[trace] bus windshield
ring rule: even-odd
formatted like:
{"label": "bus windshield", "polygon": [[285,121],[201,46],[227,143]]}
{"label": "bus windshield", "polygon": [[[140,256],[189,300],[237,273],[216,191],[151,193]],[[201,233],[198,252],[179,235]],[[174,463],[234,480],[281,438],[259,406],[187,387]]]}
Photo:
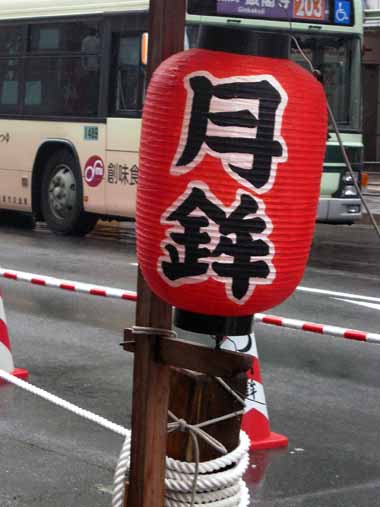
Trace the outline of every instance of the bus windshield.
{"label": "bus windshield", "polygon": [[[335,35],[315,35],[297,34],[296,38],[305,54],[312,62],[314,67],[322,73],[322,80],[328,100],[340,129],[348,131],[360,130],[360,39],[356,37],[343,37]],[[291,56],[292,60],[309,70],[309,66],[297,49],[292,43]]]}

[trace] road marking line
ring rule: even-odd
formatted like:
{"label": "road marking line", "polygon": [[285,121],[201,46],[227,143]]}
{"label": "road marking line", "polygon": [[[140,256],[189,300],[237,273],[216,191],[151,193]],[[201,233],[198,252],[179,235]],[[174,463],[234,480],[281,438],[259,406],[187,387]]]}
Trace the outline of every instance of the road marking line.
{"label": "road marking line", "polygon": [[370,303],[369,302],[353,301],[348,299],[340,298],[334,298],[334,299],[342,301],[349,303],[358,305],[366,307],[372,309],[379,310],[380,312],[380,304]]}
{"label": "road marking line", "polygon": [[363,296],[355,294],[340,292],[327,290],[308,287],[301,286],[297,286],[297,290],[305,292],[309,292],[312,293],[329,295],[344,298],[359,299],[357,300],[371,301],[380,303],[380,298],[368,296]]}

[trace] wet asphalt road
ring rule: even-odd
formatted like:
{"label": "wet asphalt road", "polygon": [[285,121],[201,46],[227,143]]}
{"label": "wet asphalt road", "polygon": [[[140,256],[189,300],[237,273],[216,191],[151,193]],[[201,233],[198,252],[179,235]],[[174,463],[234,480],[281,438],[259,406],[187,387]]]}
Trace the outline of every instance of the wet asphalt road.
{"label": "wet asphalt road", "polygon": [[[252,504],[261,507],[380,507],[380,347],[301,332],[257,324],[255,329],[272,429],[289,437],[289,449],[254,454],[246,479],[253,495]],[[132,357],[119,349],[123,329],[134,323],[134,304],[53,290],[0,279],[16,366],[29,369],[31,382],[115,422],[130,427]],[[122,442],[122,438],[32,396],[12,386],[3,386],[0,390],[0,507],[34,507],[109,506],[113,471]],[[318,226],[309,263],[301,286],[350,293],[343,298],[297,290],[288,301],[268,313],[380,333],[380,244],[369,227]],[[133,230],[123,233],[121,239],[104,230],[86,239],[58,238],[42,227],[32,231],[0,225],[0,265],[4,267],[135,290],[136,264]],[[379,298],[373,307],[358,305],[357,295]]]}

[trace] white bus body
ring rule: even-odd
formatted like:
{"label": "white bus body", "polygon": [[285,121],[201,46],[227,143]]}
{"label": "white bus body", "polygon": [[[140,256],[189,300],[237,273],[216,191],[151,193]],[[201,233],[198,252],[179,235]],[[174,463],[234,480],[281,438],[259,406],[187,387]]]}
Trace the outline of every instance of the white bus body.
{"label": "white bus body", "polygon": [[[44,219],[53,230],[64,233],[82,234],[90,230],[98,217],[123,219],[134,218],[142,105],[145,86],[145,58],[148,24],[148,1],[134,0],[1,0],[0,7],[0,209],[31,212],[39,219]],[[326,159],[327,170],[323,177],[320,210],[326,215],[318,218],[330,220],[325,211],[327,199],[330,205],[336,195],[341,207],[342,165],[338,155],[331,165]],[[292,23],[293,33],[308,37],[336,34],[344,38],[347,33],[361,38],[362,23],[361,10],[355,10],[355,27],[343,27]],[[279,29],[289,28],[289,23],[263,20],[243,21],[247,27]],[[343,138],[355,148],[362,146],[359,125],[355,125],[355,132],[343,133]],[[198,25],[213,20],[191,15],[188,21]],[[350,221],[361,213],[343,215],[340,209],[341,221]],[[359,97],[352,96],[350,104],[357,114]],[[350,60],[353,69],[349,77],[355,82],[359,77]],[[333,59],[339,57],[340,46],[333,47]],[[351,49],[356,54],[360,49],[360,43]],[[337,142],[331,136],[331,148]],[[352,201],[345,199],[345,205],[349,207]],[[229,22],[221,17],[217,22]]]}

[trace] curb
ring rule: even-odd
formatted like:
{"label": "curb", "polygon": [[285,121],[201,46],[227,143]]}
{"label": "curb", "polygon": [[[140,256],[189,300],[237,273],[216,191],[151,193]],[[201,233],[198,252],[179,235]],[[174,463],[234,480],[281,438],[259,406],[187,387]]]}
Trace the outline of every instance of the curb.
{"label": "curb", "polygon": [[[369,216],[366,212],[363,212],[362,217],[358,222],[355,223],[359,224],[364,225],[369,225],[373,226],[372,222]],[[375,220],[378,225],[380,225],[380,212],[374,212],[373,215]]]}

